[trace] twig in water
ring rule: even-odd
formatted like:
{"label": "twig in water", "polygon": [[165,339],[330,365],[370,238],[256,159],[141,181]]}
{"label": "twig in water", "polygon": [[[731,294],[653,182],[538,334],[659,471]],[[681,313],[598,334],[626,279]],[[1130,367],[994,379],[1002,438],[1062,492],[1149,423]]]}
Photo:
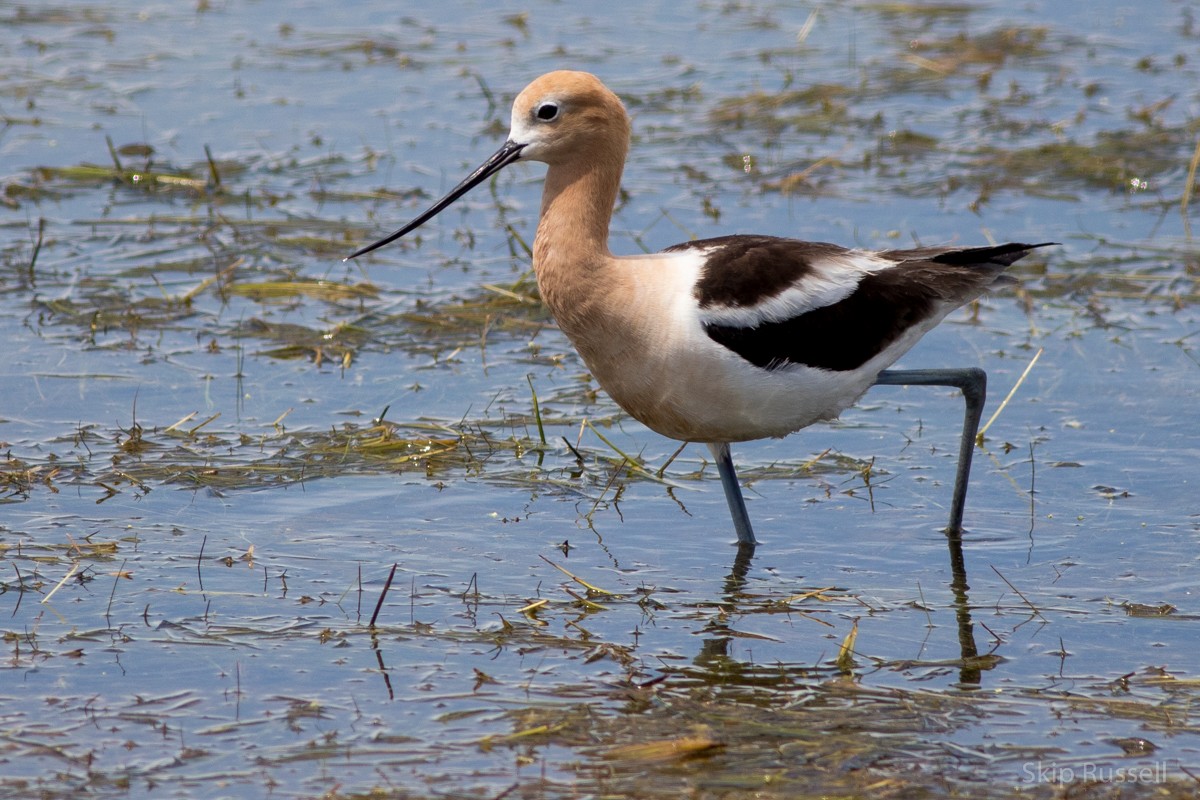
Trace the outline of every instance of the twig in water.
{"label": "twig in water", "polygon": [[224,279],[231,273],[235,271],[245,262],[245,258],[238,258],[216,274],[205,278],[198,284],[175,298],[176,302],[183,304],[189,303],[202,292],[215,283]]}
{"label": "twig in water", "polygon": [[119,158],[115,147],[110,136],[106,134],[105,139],[110,155],[117,171],[122,177],[125,171]]}
{"label": "twig in water", "polygon": [[617,593],[602,589],[587,582],[544,556],[539,555],[541,559],[590,591],[604,595],[613,596],[617,596]]}
{"label": "twig in water", "polygon": [[1033,612],[1037,616],[1045,621],[1045,617],[1041,613],[1023,593],[1018,589],[1001,573],[993,565],[989,565],[994,572],[1010,587]]}
{"label": "twig in water", "polygon": [[[336,601],[336,605],[340,608],[343,601],[353,588],[354,584],[350,583]],[[359,564],[359,570],[360,590],[361,588],[361,564]]]}
{"label": "twig in water", "polygon": [[683,442],[657,471],[656,476],[660,479],[664,477],[666,470],[681,453],[689,442]]}
{"label": "twig in water", "polygon": [[169,433],[179,429],[180,426],[194,418],[198,415],[197,412],[193,411],[183,417],[179,420],[162,430],[165,433]]}
{"label": "twig in water", "polygon": [[369,623],[369,627],[374,628],[378,616],[386,596],[390,588],[398,565],[394,563],[381,593]]}
{"label": "twig in water", "polygon": [[493,93],[484,80],[483,76],[479,72],[474,72],[473,75],[479,86],[480,90],[488,104],[488,108],[487,112],[489,116],[494,112],[497,106],[496,99]]}
{"label": "twig in water", "polygon": [[595,500],[591,508],[585,517],[588,521],[590,527],[592,523],[592,516],[598,508],[603,499],[607,494],[608,490],[612,487],[621,473],[621,469],[614,470],[607,483],[600,494]]}
{"label": "twig in water", "polygon": [[930,612],[925,600],[921,586],[919,581],[917,581],[917,587],[922,609],[925,613],[927,618],[927,628],[934,628],[935,626],[932,620]]}
{"label": "twig in water", "polygon": [[600,611],[607,610],[607,607],[588,599],[567,587],[564,587],[564,591],[582,605],[585,610],[594,611]]}
{"label": "twig in water", "polygon": [[190,437],[195,435],[198,430],[212,422],[221,416],[221,412],[217,412],[187,431],[187,435]]}
{"label": "twig in water", "polygon": [[822,459],[832,451],[832,448],[828,448],[802,464],[800,468],[803,471],[811,471],[814,466]]}
{"label": "twig in water", "polygon": [[28,271],[31,282],[33,281],[36,261],[40,252],[43,242],[45,223],[45,219],[40,217],[38,223],[37,236],[28,267]]}
{"label": "twig in water", "polygon": [[114,583],[107,606],[105,616],[106,621],[110,619],[111,607],[115,598],[115,594],[119,580],[123,577],[127,577],[124,569],[128,559],[124,559],[114,578]]}
{"label": "twig in water", "polygon": [[1032,540],[1036,519],[1035,515],[1036,511],[1036,462],[1034,456],[1034,444],[1031,440],[1029,444],[1030,464],[1031,471],[1029,492],[1030,502],[1030,527],[1028,533],[1030,540],[1032,554]]}
{"label": "twig in water", "polygon": [[1186,239],[1190,241],[1192,237],[1188,212],[1188,208],[1193,192],[1198,167],[1200,167],[1200,139],[1198,139],[1197,144],[1190,161],[1184,189],[1181,198],[1180,207]]}
{"label": "twig in water", "polygon": [[55,586],[39,603],[43,604],[47,603],[58,590],[63,585],[76,573],[79,568],[79,562],[75,562],[61,580]]}
{"label": "twig in water", "polygon": [[601,433],[590,421],[585,419],[583,423],[590,430],[606,445],[616,453],[623,459],[623,466],[633,473],[638,474],[660,483],[670,484],[670,482],[662,478],[656,476],[652,473],[648,471],[635,460],[624,452]]}
{"label": "twig in water", "polygon": [[533,411],[539,435],[540,442],[544,446],[547,444],[541,412],[536,390],[534,387],[531,374],[527,374],[527,380],[531,390]]}
{"label": "twig in water", "polygon": [[977,620],[978,624],[982,627],[992,636],[995,643],[998,644],[1002,644],[1006,641],[998,634],[981,621]]}
{"label": "twig in water", "polygon": [[502,800],[507,797],[520,788],[520,782],[514,782],[514,783],[493,797],[492,800]]}
{"label": "twig in water", "polygon": [[526,605],[518,609],[517,612],[528,616],[548,605],[550,601],[546,598],[542,598],[537,600],[532,601]]}
{"label": "twig in water", "polygon": [[197,559],[197,571],[199,583],[199,587],[202,592],[204,591],[201,567],[203,555],[206,543],[207,535],[205,534],[202,540],[202,544]]}
{"label": "twig in water", "polygon": [[570,443],[568,439],[564,436],[562,439],[580,465],[582,466],[584,462],[582,455],[576,447]]}
{"label": "twig in water", "polygon": [[853,620],[851,629],[841,643],[836,661],[837,668],[844,674],[848,674],[852,672],[854,665],[854,649],[858,633],[858,620],[857,618]]}
{"label": "twig in water", "polygon": [[25,590],[23,577],[20,572],[15,563],[12,564],[18,577],[18,595],[14,610],[11,616],[15,617],[22,601]]}
{"label": "twig in water", "polygon": [[1031,360],[1017,381],[996,410],[978,432],[976,436],[976,441],[977,445],[982,445],[986,432],[1008,404],[1028,375],[1044,351],[1044,348],[1040,348]]}
{"label": "twig in water", "polygon": [[204,149],[209,168],[212,188],[220,187],[221,181],[217,165],[212,155],[209,145],[205,144]]}

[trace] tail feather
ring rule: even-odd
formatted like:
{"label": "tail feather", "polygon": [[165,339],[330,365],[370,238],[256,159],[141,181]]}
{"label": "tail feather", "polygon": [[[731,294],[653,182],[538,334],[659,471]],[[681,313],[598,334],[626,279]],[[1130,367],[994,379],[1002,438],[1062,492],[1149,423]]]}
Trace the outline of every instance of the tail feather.
{"label": "tail feather", "polygon": [[989,264],[1001,267],[1008,267],[1035,249],[1060,244],[1056,242],[1045,242],[1036,244],[1010,243],[994,246],[975,247],[959,249],[943,249],[939,254],[932,256],[928,260],[951,265],[965,266]]}
{"label": "tail feather", "polygon": [[966,247],[926,247],[880,252],[880,256],[895,262],[900,274],[916,275],[916,285],[936,292],[945,300],[961,304],[978,297],[981,293],[1016,283],[1015,279],[1003,274],[1007,268],[1035,249],[1059,244],[1053,241],[1034,244],[1020,243],[1008,243],[992,246]]}

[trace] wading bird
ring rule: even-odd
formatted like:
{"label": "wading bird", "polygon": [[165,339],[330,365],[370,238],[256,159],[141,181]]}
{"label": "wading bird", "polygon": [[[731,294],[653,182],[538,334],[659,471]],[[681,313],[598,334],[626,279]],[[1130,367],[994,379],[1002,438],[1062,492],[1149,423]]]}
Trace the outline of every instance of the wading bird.
{"label": "wading bird", "polygon": [[532,262],[541,296],[601,387],[629,414],[664,437],[707,444],[715,458],[740,545],[756,544],[730,454],[729,443],[786,435],[818,421],[834,418],[876,384],[944,385],[961,388],[967,404],[948,531],[960,531],[974,440],[985,396],[987,375],[980,369],[886,370],[950,312],[1004,281],[1002,271],[1033,249],[1051,243],[871,251],[765,235],[732,235],[683,243],[653,254],[614,257],[608,246],[609,227],[630,142],[631,122],[620,99],[590,73],[557,70],[537,78],[518,95],[513,105],[509,138],[491,157],[429,209],[392,234],[351,254],[352,259],[394,241],[420,226],[491,175],[519,160],[548,164]]}

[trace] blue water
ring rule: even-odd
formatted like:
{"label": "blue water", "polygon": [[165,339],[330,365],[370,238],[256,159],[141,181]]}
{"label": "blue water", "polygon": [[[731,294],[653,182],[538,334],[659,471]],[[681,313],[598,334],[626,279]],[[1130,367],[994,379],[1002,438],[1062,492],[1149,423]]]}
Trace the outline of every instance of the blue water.
{"label": "blue water", "polygon": [[[531,739],[528,770],[513,767],[515,745],[480,749],[479,739],[522,731],[515,709],[587,702],[616,715],[611,687],[664,675],[664,696],[719,677],[711,652],[744,669],[771,664],[822,692],[840,643],[857,621],[857,682],[866,690],[971,696],[976,720],[913,740],[975,754],[993,786],[1028,785],[1031,753],[1052,742],[1059,776],[1067,765],[1196,764],[1198,741],[1184,720],[1200,663],[1194,635],[1197,519],[1195,248],[1179,211],[1200,108],[1192,13],[1184,3],[974,5],[910,14],[875,5],[614,3],[588,12],[559,4],[110,4],[42,9],[0,1],[0,179],[7,188],[35,183],[35,168],[110,163],[107,145],[150,144],[155,164],[206,170],[205,146],[226,169],[227,196],[58,183],[36,201],[8,188],[3,210],[0,439],[11,456],[61,474],[0,508],[7,660],[1,695],[0,796],[27,796],[33,786],[68,785],[100,795],[246,796],[365,792],[380,785],[491,796],[542,773],[567,782],[591,752]],[[503,141],[511,98],[534,75],[560,66],[594,70],[628,102],[636,132],[611,246],[625,254],[719,233],[758,231],[869,246],[998,240],[1059,241],[1062,246],[1016,270],[1023,286],[946,321],[901,366],[982,365],[991,377],[990,415],[1040,347],[1045,351],[978,451],[967,511],[969,597],[978,647],[1003,659],[964,689],[958,667],[930,665],[962,656],[943,535],[961,400],[948,390],[879,388],[839,422],[734,451],[746,475],[828,454],[875,465],[870,491],[852,468],[753,480],[747,498],[762,544],[737,592],[727,510],[702,448],[689,447],[667,473],[673,485],[611,478],[599,460],[608,447],[575,423],[552,426],[545,458],[499,446],[474,470],[342,475],[252,490],[121,483],[109,498],[86,455],[89,446],[110,459],[133,424],[160,431],[193,411],[229,442],[290,432],[324,431],[387,411],[389,421],[486,424],[496,440],[531,437],[529,375],[548,415],[607,419],[620,412],[603,394],[582,398],[583,367],[555,328],[489,331],[434,345],[375,320],[515,278],[528,266],[510,254],[504,223],[532,239],[542,168],[514,166],[489,190],[484,186],[425,228],[421,240],[355,263],[263,233],[263,219],[349,250],[403,223]],[[370,281],[382,294],[361,304],[258,300],[206,291],[167,324],[90,323],[55,306],[121,290],[136,300],[182,294],[239,259],[235,278]],[[1125,153],[1136,172],[1106,188],[1071,178],[1052,163],[981,201],[979,153],[1135,134],[1166,130],[1168,159]],[[270,357],[274,343],[238,333],[249,318],[324,329],[354,321],[370,332],[350,366]],[[726,103],[818,84],[872,88],[847,98],[841,122],[812,131],[813,107],[796,103],[739,125],[720,121]],[[1008,27],[1041,44],[1017,57],[956,64],[970,49],[935,44]],[[656,470],[677,447],[626,418],[603,433]],[[614,593],[606,611],[582,615],[563,587],[579,588],[545,558]],[[893,131],[935,137],[938,147],[922,156],[890,152]],[[764,603],[826,586],[832,599],[766,614]],[[804,192],[787,196],[763,187],[823,160]],[[399,565],[374,639],[365,627],[392,563]],[[1109,739],[1150,738],[1154,753],[1130,760]],[[400,201],[321,195],[382,189],[425,194]],[[584,657],[597,642],[629,650],[634,664]],[[1175,606],[1171,616],[1129,616],[1125,603]],[[518,610],[539,596],[553,600],[538,625]],[[32,280],[26,271],[40,218],[47,233]],[[782,707],[796,698],[759,687],[758,703]],[[40,603],[77,559],[83,574]],[[581,478],[563,436],[592,459]],[[114,542],[104,553],[74,549],[81,543]],[[217,459],[213,445],[179,442]]]}

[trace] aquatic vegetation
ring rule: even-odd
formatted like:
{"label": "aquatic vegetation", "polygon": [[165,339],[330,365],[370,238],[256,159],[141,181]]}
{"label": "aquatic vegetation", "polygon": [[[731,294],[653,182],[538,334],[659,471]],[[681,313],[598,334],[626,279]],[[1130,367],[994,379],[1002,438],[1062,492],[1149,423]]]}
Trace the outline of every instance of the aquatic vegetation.
{"label": "aquatic vegetation", "polygon": [[[0,798],[162,796],[621,798],[715,797],[1184,798],[1197,792],[1196,725],[1194,411],[1200,376],[1200,250],[1194,232],[1199,148],[1195,11],[1180,3],[1129,13],[1036,2],[1026,6],[933,2],[637,4],[604,10],[535,2],[517,12],[424,3],[396,11],[369,4],[315,5],[302,16],[271,4],[116,3],[0,3],[0,333],[0,616],[7,689],[0,690]],[[1064,245],[1013,270],[1018,284],[947,320],[911,366],[979,362],[991,375],[989,414],[1020,384],[980,443],[963,546],[968,587],[955,582],[941,525],[954,454],[943,432],[958,399],[875,390],[841,422],[745,450],[744,485],[767,542],[752,562],[736,560],[711,463],[634,427],[596,387],[550,319],[527,267],[541,174],[519,167],[413,242],[358,265],[340,259],[406,218],[505,134],[510,91],[531,75],[568,64],[598,72],[628,99],[638,141],[612,228],[613,251],[629,253],[738,230],[769,230],[873,248],[1031,237]]]}

